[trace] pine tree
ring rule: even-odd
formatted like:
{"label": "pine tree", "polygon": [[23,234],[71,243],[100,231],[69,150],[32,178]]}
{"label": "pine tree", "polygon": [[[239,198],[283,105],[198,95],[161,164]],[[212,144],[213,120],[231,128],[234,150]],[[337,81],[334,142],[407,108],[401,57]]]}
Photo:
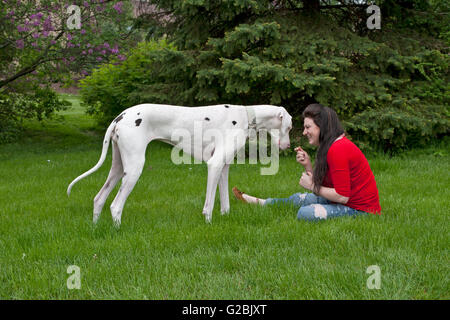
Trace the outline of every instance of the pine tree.
{"label": "pine tree", "polygon": [[[153,80],[137,87],[140,96],[153,97],[153,102],[177,103],[187,105],[201,105],[219,103],[233,103],[246,105],[267,103],[285,106],[300,126],[300,114],[308,103],[317,102],[333,107],[343,120],[349,133],[364,146],[382,147],[386,150],[403,148],[409,145],[422,144],[449,133],[449,59],[446,53],[445,37],[436,6],[424,7],[425,0],[415,0],[411,8],[404,2],[394,3],[388,0],[382,2],[383,26],[381,30],[369,30],[365,24],[368,16],[365,10],[368,4],[361,1],[300,1],[226,0],[222,1],[188,0],[184,1],[160,0],[151,2],[157,5],[157,11],[142,18],[152,27],[150,37],[158,37],[163,33],[178,50],[155,50],[149,54],[153,62],[146,75]],[[404,28],[412,23],[417,28],[413,31]],[[401,10],[409,10],[410,16],[405,18]],[[424,8],[428,9],[425,21],[423,12],[416,13]]]}

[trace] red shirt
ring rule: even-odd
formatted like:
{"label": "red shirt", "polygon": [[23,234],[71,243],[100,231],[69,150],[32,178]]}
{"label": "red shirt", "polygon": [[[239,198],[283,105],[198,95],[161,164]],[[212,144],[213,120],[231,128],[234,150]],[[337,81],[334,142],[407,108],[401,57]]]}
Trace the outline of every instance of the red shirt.
{"label": "red shirt", "polygon": [[331,145],[328,151],[327,156],[328,171],[322,186],[334,188],[339,195],[349,197],[348,201],[345,205],[354,209],[372,213],[381,213],[381,207],[379,201],[379,195],[375,179],[367,160],[364,155],[358,147],[344,136],[343,138],[336,141]]}

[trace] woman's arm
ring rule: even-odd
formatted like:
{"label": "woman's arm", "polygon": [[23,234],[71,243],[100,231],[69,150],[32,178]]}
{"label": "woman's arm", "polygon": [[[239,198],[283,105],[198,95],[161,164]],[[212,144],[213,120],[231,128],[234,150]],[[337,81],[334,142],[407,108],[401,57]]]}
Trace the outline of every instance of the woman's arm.
{"label": "woman's arm", "polygon": [[[346,204],[348,202],[349,198],[338,194],[334,188],[332,188],[321,186],[319,190],[319,194],[318,195],[323,197],[330,201],[342,204]],[[301,178],[299,184],[306,189],[312,191],[314,188],[314,186],[311,172],[310,174],[308,171],[303,173]]]}
{"label": "woman's arm", "polygon": [[319,196],[321,196],[329,200],[337,203],[344,204],[344,205],[348,202],[349,198],[338,194],[334,188],[324,187],[322,186],[319,190]]}

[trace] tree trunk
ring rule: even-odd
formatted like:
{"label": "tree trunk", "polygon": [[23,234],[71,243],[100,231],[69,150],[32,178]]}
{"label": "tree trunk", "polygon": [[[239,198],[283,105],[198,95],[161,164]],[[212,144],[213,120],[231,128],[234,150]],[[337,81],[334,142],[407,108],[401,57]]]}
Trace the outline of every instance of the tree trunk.
{"label": "tree trunk", "polygon": [[2,80],[0,80],[0,88],[14,81],[19,78],[28,74],[36,70],[37,65],[39,65],[39,63],[25,68],[20,71],[14,75],[9,78]]}

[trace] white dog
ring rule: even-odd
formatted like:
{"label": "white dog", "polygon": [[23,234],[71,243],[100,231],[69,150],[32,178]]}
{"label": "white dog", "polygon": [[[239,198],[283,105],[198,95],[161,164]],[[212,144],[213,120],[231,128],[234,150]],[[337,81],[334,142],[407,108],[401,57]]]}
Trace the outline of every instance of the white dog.
{"label": "white dog", "polygon": [[[220,105],[201,107],[184,107],[167,105],[147,104],[141,104],[125,110],[111,123],[106,132],[100,159],[94,167],[71,182],[67,190],[68,196],[75,183],[94,172],[102,165],[105,159],[111,138],[112,140],[112,166],[108,177],[104,185],[94,199],[93,222],[97,222],[105,202],[110,193],[122,177],[122,185],[110,208],[115,225],[120,226],[122,212],[125,202],[135,185],[142,172],[144,166],[146,146],[153,140],[160,140],[173,145],[177,145],[196,159],[200,159],[207,162],[208,173],[206,197],[203,212],[207,222],[211,222],[216,190],[219,184],[219,189],[222,215],[229,211],[228,176],[229,166],[238,150],[245,146],[246,139],[252,131],[267,130],[274,139],[278,139],[278,147],[283,150],[290,147],[289,132],[292,127],[292,118],[284,108],[270,105],[242,106],[232,105]],[[206,129],[202,139],[186,139],[181,142],[179,134],[174,138],[175,130],[184,130],[194,135],[199,123]],[[212,130],[217,134],[207,136],[208,129]],[[218,133],[224,138],[218,140]]]}

